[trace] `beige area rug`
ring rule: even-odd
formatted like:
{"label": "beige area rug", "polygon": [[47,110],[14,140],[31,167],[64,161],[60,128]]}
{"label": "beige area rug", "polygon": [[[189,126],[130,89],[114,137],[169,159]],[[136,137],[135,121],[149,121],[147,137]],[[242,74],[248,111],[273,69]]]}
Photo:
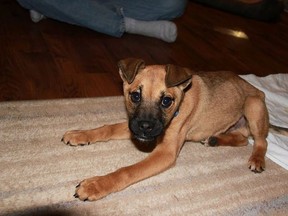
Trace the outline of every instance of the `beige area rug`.
{"label": "beige area rug", "polygon": [[60,141],[64,132],[73,129],[87,129],[106,124],[125,120],[126,116],[122,97],[107,97],[109,98],[38,101],[0,103],[0,209],[1,215],[123,215],[248,215],[288,215],[288,172],[267,158],[267,170],[261,174],[255,174],[249,171],[246,164],[251,152],[251,146],[238,148],[211,148],[205,147],[198,143],[186,143],[179,156],[176,166],[163,173],[134,185],[126,189],[95,202],[82,202],[73,197],[75,187],[81,179],[97,175],[103,175],[120,167],[132,164],[146,157],[147,153],[140,152],[130,141],[113,141],[81,147],[73,147],[67,146]]}

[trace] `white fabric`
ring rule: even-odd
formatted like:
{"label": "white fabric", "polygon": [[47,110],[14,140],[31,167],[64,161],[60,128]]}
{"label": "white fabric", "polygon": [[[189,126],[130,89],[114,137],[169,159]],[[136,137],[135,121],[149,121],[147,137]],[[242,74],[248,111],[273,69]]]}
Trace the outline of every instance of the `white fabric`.
{"label": "white fabric", "polygon": [[[266,103],[269,113],[270,123],[277,126],[288,128],[288,74],[275,74],[264,77],[258,77],[254,75],[241,75],[240,77],[244,79],[265,93],[266,97]],[[267,140],[268,140],[268,144],[267,157],[284,168],[288,170],[288,137],[282,135],[269,133]]]}

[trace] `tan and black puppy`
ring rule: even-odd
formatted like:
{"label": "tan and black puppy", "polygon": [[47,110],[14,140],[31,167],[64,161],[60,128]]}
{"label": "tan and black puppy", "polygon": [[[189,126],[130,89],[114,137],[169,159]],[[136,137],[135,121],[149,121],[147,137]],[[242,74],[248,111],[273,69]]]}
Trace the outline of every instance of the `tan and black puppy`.
{"label": "tan and black puppy", "polygon": [[265,104],[265,97],[263,93],[233,73],[225,71],[221,72],[201,72],[197,73],[188,69],[172,65],[154,65],[146,66],[143,60],[135,59],[126,59],[119,62],[120,75],[123,80],[125,102],[128,113],[128,122],[119,123],[89,130],[66,132],[63,138],[64,143],[75,146],[114,139],[126,139],[135,138],[141,142],[156,143],[155,147],[146,159],[133,165],[121,168],[104,176],[97,176],[84,180],[78,185],[74,196],[82,200],[97,200],[111,193],[124,189],[130,185],[159,173],[174,165],[181,148],[185,141],[192,141],[201,142],[209,146],[243,146],[248,144],[247,137],[251,135],[254,139],[253,151],[248,162],[249,168],[254,172],[262,172],[265,167],[265,155],[267,147],[266,139],[269,127],[268,114]]}

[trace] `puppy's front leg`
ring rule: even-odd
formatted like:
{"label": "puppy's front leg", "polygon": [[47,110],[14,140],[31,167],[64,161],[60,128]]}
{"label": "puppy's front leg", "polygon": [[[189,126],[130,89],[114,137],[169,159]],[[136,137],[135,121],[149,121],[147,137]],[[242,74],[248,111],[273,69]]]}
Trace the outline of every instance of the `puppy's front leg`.
{"label": "puppy's front leg", "polygon": [[95,129],[87,130],[75,130],[66,132],[63,137],[62,140],[64,143],[72,146],[83,145],[94,143],[98,141],[107,141],[113,139],[129,139],[131,135],[131,134],[128,127],[128,122],[122,122],[124,123],[120,123],[109,125],[105,125],[101,127]]}
{"label": "puppy's front leg", "polygon": [[180,147],[175,143],[166,144],[161,142],[148,157],[142,161],[130,166],[122,168],[114,172],[107,175],[98,177],[94,177],[84,180],[77,186],[76,190],[75,197],[85,201],[87,200],[92,201],[97,200],[113,192],[119,191],[139,181],[147,178],[157,174],[167,169],[175,163]]}

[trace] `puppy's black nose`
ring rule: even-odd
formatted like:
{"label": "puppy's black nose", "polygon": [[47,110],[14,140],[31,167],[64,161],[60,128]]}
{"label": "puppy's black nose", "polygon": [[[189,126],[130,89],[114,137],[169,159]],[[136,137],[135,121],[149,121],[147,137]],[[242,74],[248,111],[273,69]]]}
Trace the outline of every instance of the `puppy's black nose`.
{"label": "puppy's black nose", "polygon": [[139,128],[142,132],[147,133],[151,132],[153,129],[155,125],[153,122],[149,121],[140,121],[139,123],[138,121]]}

